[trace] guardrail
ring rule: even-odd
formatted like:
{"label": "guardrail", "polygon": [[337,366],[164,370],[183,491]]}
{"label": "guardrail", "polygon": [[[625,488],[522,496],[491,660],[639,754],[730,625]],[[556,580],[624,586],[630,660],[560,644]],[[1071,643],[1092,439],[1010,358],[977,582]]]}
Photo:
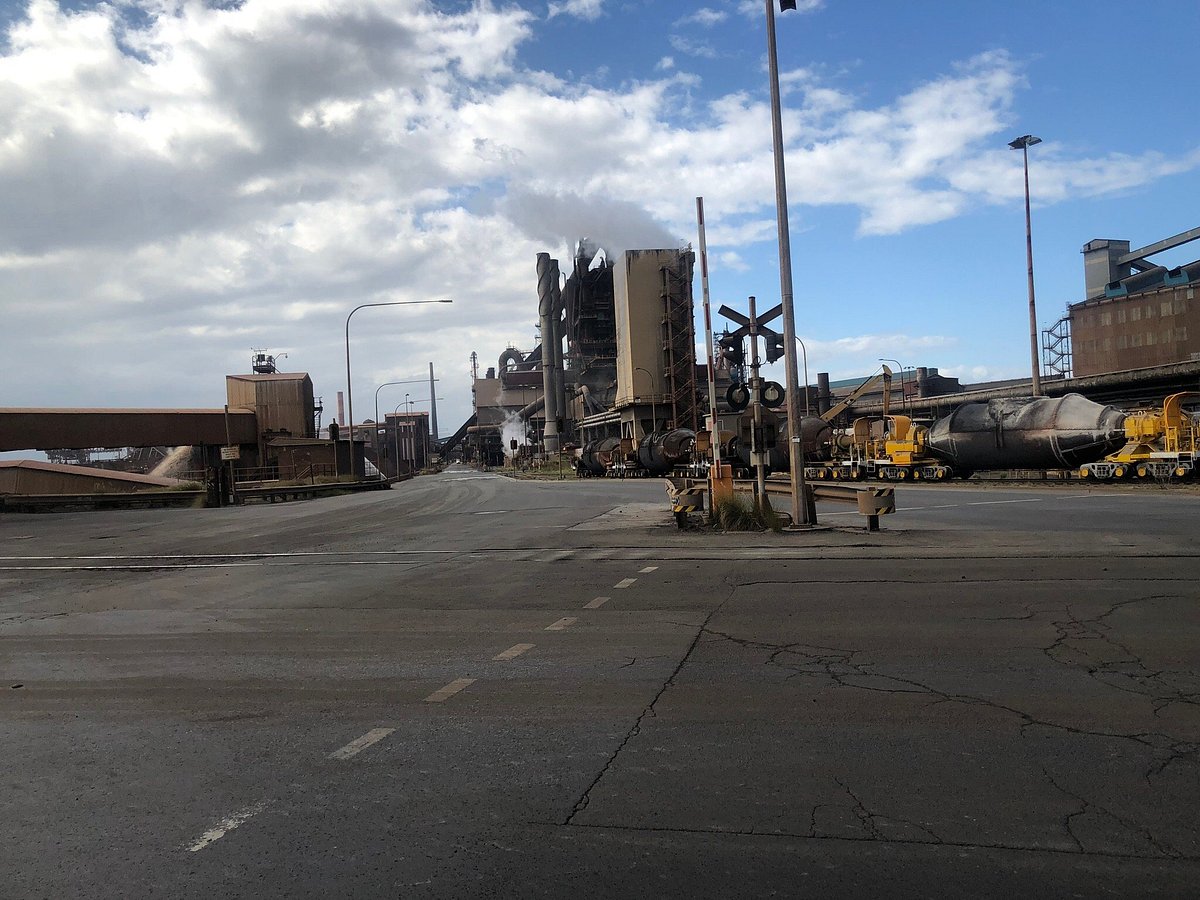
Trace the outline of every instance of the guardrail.
{"label": "guardrail", "polygon": [[[817,502],[832,502],[855,505],[859,513],[867,518],[866,529],[871,532],[879,531],[879,515],[895,513],[895,491],[894,487],[859,484],[806,483],[805,487]],[[778,480],[766,479],[766,488],[768,495],[792,496],[790,482]],[[754,492],[755,480],[739,479],[734,481],[734,489],[743,492]]]}

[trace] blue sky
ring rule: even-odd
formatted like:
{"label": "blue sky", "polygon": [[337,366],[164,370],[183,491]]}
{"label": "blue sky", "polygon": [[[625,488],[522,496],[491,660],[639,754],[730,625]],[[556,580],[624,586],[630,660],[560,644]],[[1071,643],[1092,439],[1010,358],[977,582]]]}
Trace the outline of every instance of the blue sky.
{"label": "blue sky", "polygon": [[[0,363],[6,406],[220,406],[224,373],[245,370],[251,346],[289,353],[285,367],[308,371],[329,408],[344,379],[341,337],[345,313],[359,302],[453,296],[455,305],[365,312],[354,323],[356,413],[380,383],[420,375],[432,359],[443,378],[440,417],[447,431],[469,412],[468,355],[475,349],[486,367],[510,344],[531,350],[536,309],[534,255],[544,249],[566,258],[571,241],[585,234],[615,249],[695,242],[694,197],[705,196],[714,301],[741,307],[749,293],[772,306],[778,294],[762,3],[720,0],[703,4],[593,0],[432,4],[411,0],[119,0],[110,4],[34,0],[0,5],[0,120],[10,122],[0,148]],[[933,367],[968,381],[1026,375],[1028,348],[1020,155],[1005,144],[1024,132],[1044,138],[1030,153],[1039,320],[1046,327],[1082,294],[1081,246],[1097,236],[1147,243],[1196,226],[1200,135],[1193,108],[1199,3],[1170,0],[1131,7],[1113,2],[803,2],[778,18],[798,324],[811,367],[840,378],[869,373],[881,356]],[[1163,257],[1172,264],[1200,257],[1193,244]]]}

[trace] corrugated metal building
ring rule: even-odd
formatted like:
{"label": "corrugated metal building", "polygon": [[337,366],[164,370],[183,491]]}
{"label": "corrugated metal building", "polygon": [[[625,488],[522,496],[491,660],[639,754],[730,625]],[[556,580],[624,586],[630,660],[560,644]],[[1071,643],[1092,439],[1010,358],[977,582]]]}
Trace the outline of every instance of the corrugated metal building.
{"label": "corrugated metal building", "polygon": [[316,438],[315,409],[313,385],[308,373],[273,373],[266,374],[230,375],[226,377],[227,401],[230,407],[250,410],[257,414],[259,430],[265,437],[284,436],[303,438]]}
{"label": "corrugated metal building", "polygon": [[[1069,305],[1066,318],[1070,331],[1070,365],[1059,370],[1078,377],[1182,363],[1200,358],[1200,312],[1196,306],[1196,288],[1200,281],[1200,260],[1172,268],[1152,262],[1151,257],[1200,239],[1200,227],[1132,250],[1128,240],[1094,239],[1082,247],[1086,300]],[[1043,347],[1053,371],[1060,334],[1057,327],[1044,334]]]}
{"label": "corrugated metal building", "polygon": [[1200,358],[1200,310],[1196,302],[1195,285],[1166,286],[1125,296],[1092,299],[1070,306],[1073,371],[1077,377],[1163,365]]}

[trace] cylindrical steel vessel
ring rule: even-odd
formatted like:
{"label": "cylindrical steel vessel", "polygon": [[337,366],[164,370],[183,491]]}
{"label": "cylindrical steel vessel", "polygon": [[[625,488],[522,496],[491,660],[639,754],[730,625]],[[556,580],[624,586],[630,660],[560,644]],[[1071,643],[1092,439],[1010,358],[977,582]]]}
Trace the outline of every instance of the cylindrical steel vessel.
{"label": "cylindrical steel vessel", "polygon": [[658,431],[644,437],[639,443],[637,450],[638,464],[650,474],[663,474],[669,472],[678,464],[686,462],[690,458],[695,442],[695,433],[688,429],[675,429],[668,431]]}
{"label": "cylindrical steel vessel", "polygon": [[614,437],[607,437],[594,440],[587,443],[583,448],[580,460],[581,464],[586,470],[595,475],[604,475],[613,460],[614,453],[619,449],[621,439]]}
{"label": "cylindrical steel vessel", "polygon": [[[801,426],[805,463],[829,460],[833,435],[831,425],[821,418],[814,416],[801,416]],[[768,461],[768,468],[776,473],[789,471],[787,418],[781,414],[777,420],[777,434],[776,447],[769,452]],[[749,446],[737,439],[735,449],[744,468],[752,468]]]}
{"label": "cylindrical steel vessel", "polygon": [[991,469],[1076,467],[1084,463],[1096,461],[1120,448],[1124,442],[1125,413],[1111,406],[1100,405],[1078,394],[1068,394],[1059,398],[1011,398],[964,404],[947,417],[938,420],[929,428],[928,445],[932,452],[961,472]]}

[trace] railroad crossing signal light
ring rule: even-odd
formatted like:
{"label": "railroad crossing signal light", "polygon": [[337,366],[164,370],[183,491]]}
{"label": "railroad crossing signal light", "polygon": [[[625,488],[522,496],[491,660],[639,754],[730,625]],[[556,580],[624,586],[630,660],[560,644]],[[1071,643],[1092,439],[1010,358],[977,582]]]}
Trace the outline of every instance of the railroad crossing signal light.
{"label": "railroad crossing signal light", "polygon": [[765,340],[765,352],[768,363],[773,363],[784,356],[784,343],[783,336],[768,329],[760,328]]}
{"label": "railroad crossing signal light", "polygon": [[719,339],[719,344],[721,356],[733,366],[740,366],[744,364],[745,360],[745,349],[743,339],[739,336],[730,335]]}

